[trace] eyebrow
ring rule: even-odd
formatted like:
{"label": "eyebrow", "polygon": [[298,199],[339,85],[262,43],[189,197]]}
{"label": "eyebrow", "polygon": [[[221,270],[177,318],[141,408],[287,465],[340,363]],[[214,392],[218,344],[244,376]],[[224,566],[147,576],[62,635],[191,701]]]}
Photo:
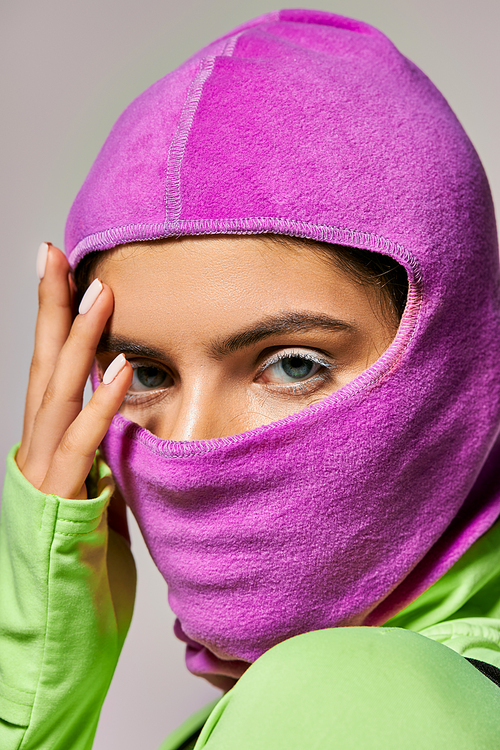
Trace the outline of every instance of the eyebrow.
{"label": "eyebrow", "polygon": [[[218,359],[277,335],[287,335],[315,331],[319,329],[337,333],[344,331],[354,330],[355,326],[349,322],[329,317],[328,315],[305,312],[286,312],[265,318],[249,328],[243,329],[228,337],[214,340],[208,346],[208,352],[213,358]],[[165,360],[167,356],[164,350],[125,337],[104,333],[97,348],[97,353],[112,353],[119,352],[161,360]]]}
{"label": "eyebrow", "polygon": [[151,358],[165,360],[165,353],[162,349],[154,347],[117,335],[111,335],[104,333],[99,342],[97,349],[97,353],[115,353],[119,352],[125,354],[131,354]]}
{"label": "eyebrow", "polygon": [[346,321],[332,318],[326,315],[306,312],[285,312],[264,319],[250,328],[244,329],[224,339],[216,340],[210,344],[209,349],[211,356],[217,359],[241,349],[250,346],[275,335],[286,335],[314,331],[319,329],[337,333],[341,331],[353,330],[354,326]]}

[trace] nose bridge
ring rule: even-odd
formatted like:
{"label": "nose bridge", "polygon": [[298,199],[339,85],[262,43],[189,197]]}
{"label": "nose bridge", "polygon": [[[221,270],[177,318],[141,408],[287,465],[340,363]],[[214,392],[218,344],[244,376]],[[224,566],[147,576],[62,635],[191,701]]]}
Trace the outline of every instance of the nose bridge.
{"label": "nose bridge", "polygon": [[172,420],[166,431],[168,439],[181,441],[206,440],[221,436],[222,424],[224,417],[220,402],[221,396],[220,389],[214,376],[200,370],[196,376],[183,383],[178,396],[177,407],[172,416]]}

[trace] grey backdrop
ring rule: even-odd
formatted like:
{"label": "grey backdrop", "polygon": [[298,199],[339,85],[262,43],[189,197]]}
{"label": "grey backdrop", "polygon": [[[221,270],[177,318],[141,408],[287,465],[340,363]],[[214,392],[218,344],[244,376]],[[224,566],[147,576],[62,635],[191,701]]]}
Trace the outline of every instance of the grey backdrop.
{"label": "grey backdrop", "polygon": [[[20,436],[24,394],[27,382],[36,312],[35,254],[40,241],[49,240],[61,246],[65,217],[76,193],[113,122],[128,103],[147,86],[179,64],[196,49],[250,18],[278,7],[270,0],[80,0],[0,0],[1,109],[1,158],[2,262],[0,271],[2,323],[1,330],[2,456]],[[499,121],[500,3],[494,0],[304,0],[287,7],[315,7],[360,18],[379,27],[432,78],[448,99],[472,139],[487,169],[494,196],[500,197]],[[122,750],[154,750],[168,732],[194,710],[218,694],[209,685],[185,672],[182,645],[171,635],[172,616],[166,604],[166,586],[153,565],[134,526],[133,543],[139,570],[139,590],[132,627],[104,708],[94,748],[101,750],[118,747]]]}

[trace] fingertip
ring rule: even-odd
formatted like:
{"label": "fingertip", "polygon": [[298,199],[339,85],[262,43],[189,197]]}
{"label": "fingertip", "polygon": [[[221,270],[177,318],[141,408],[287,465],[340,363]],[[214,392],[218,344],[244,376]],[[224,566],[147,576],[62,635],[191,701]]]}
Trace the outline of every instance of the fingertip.
{"label": "fingertip", "polygon": [[42,242],[39,247],[37,252],[36,265],[36,270],[39,281],[43,279],[45,274],[47,262],[50,243]]}
{"label": "fingertip", "polygon": [[100,294],[99,293],[99,298],[104,306],[107,312],[108,319],[113,314],[114,308],[114,296],[112,290],[108,285],[101,281],[102,286],[102,290]]}
{"label": "fingertip", "polygon": [[103,385],[110,385],[126,367],[128,363],[124,355],[121,352],[110,364],[107,368],[103,375],[102,380]]}
{"label": "fingertip", "polygon": [[103,290],[103,283],[97,278],[95,278],[90,285],[89,285],[82,298],[79,305],[78,312],[81,315],[85,315],[91,309]]}
{"label": "fingertip", "polygon": [[109,388],[109,395],[105,397],[113,401],[117,400],[120,405],[127,392],[131,385],[133,377],[133,367],[123,354],[116,357],[110,364],[102,376],[100,384],[104,393],[108,393]]}
{"label": "fingertip", "polygon": [[106,420],[110,423],[114,415],[119,409],[127,392],[131,385],[133,377],[133,368],[129,362],[122,353],[116,357],[110,364],[104,373],[99,379],[99,386],[95,389],[91,399],[84,409],[84,413],[90,406],[90,411],[98,412],[99,418]]}
{"label": "fingertip", "polygon": [[81,298],[76,312],[78,316],[85,316],[95,307],[99,310],[98,315],[100,319],[104,314],[107,320],[112,315],[114,307],[114,299],[112,291],[110,287],[103,283],[97,276],[88,286]]}
{"label": "fingertip", "polygon": [[36,270],[39,281],[40,282],[49,276],[53,278],[54,272],[59,276],[67,276],[71,270],[67,259],[65,255],[60,249],[49,242],[42,242],[38,248],[36,262]]}
{"label": "fingertip", "polygon": [[114,297],[113,292],[110,286],[100,280],[100,282],[102,286],[102,290],[101,295],[105,298],[110,298],[112,302],[114,307]]}
{"label": "fingertip", "polygon": [[48,242],[51,262],[62,273],[66,275],[71,271],[69,263],[65,254],[61,249],[54,245]]}

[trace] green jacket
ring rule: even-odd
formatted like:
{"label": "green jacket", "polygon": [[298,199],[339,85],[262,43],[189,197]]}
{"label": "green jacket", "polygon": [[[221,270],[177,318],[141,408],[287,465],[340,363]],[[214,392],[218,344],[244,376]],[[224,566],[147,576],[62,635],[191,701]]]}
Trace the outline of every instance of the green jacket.
{"label": "green jacket", "polygon": [[[500,748],[500,689],[462,657],[466,656],[500,667],[500,527],[499,523],[483,536],[438,582],[382,628],[338,628],[307,633],[277,645],[255,662],[232,690],[217,703],[195,714],[163,743],[161,750],[184,750],[191,747],[219,750],[289,750],[310,748],[408,750],[452,747],[456,750]],[[98,458],[92,471],[97,497],[81,502],[38,493],[16,469],[14,448],[8,456],[0,529],[0,750],[91,750],[99,714],[131,620],[135,590],[135,565],[126,541],[107,527],[106,511],[113,485],[107,466]]]}

